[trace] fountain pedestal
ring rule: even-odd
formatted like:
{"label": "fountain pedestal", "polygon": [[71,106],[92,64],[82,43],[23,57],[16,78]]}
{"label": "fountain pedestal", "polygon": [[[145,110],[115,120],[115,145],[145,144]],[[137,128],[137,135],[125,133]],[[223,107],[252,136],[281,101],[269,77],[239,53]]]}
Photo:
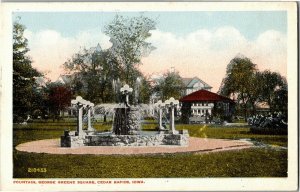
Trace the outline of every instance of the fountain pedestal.
{"label": "fountain pedestal", "polygon": [[118,135],[136,135],[141,130],[140,121],[140,113],[138,108],[136,107],[130,107],[122,106],[124,107],[119,107],[115,109],[115,114],[113,124],[113,128],[112,130],[113,134]]}

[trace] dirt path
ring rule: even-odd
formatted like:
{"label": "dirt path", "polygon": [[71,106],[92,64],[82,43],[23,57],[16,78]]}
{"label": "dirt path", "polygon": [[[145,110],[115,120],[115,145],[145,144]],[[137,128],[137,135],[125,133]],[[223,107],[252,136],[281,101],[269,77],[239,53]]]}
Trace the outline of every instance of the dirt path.
{"label": "dirt path", "polygon": [[236,140],[214,139],[201,138],[189,137],[189,145],[185,147],[179,146],[166,146],[144,147],[127,147],[121,146],[88,146],[72,148],[64,148],[60,147],[60,139],[54,139],[40,140],[24,143],[17,146],[16,145],[16,149],[20,151],[37,153],[60,154],[85,154],[108,155],[120,155],[143,154],[152,154],[173,153],[177,153],[194,152],[201,153],[214,152],[228,150],[234,150],[248,148],[253,146],[252,142]]}

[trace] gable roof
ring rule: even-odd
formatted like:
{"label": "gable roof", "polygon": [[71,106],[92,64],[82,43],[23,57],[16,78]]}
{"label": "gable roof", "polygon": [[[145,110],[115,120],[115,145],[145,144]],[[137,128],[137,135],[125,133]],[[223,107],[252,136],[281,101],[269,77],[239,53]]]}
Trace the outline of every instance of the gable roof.
{"label": "gable roof", "polygon": [[184,82],[185,87],[187,87],[193,78],[182,78],[183,84]]}
{"label": "gable roof", "polygon": [[66,84],[70,83],[72,79],[72,76],[70,75],[60,75],[56,82],[57,82],[61,83]]}
{"label": "gable roof", "polygon": [[234,102],[233,100],[223,96],[217,94],[206,90],[199,90],[183,97],[178,101],[183,102],[197,102],[202,101],[200,102],[207,101],[214,102],[221,101]]}
{"label": "gable roof", "polygon": [[35,81],[38,86],[42,87],[46,86],[46,83],[44,77],[35,77]]}
{"label": "gable roof", "polygon": [[199,81],[205,86],[202,88],[212,88],[211,86],[199,78],[198,77],[194,77],[192,78],[182,78],[182,80],[186,88],[193,88],[194,84],[198,82]]}

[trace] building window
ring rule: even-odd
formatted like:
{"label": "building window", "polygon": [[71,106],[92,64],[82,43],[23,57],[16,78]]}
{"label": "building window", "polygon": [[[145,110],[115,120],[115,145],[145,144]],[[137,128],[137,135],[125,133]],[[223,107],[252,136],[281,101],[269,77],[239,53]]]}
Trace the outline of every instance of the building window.
{"label": "building window", "polygon": [[208,102],[206,102],[206,106],[208,106]]}

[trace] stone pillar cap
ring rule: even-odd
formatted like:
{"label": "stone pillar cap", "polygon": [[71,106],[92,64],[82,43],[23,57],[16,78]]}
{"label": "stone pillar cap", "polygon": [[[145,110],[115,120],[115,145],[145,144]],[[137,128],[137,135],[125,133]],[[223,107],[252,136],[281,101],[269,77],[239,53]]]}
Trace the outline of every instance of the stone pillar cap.
{"label": "stone pillar cap", "polygon": [[178,105],[179,103],[179,101],[174,99],[172,96],[171,98],[165,101],[165,104],[168,105]]}
{"label": "stone pillar cap", "polygon": [[128,86],[130,85],[126,84],[120,89],[121,92],[125,92],[126,91],[130,93],[134,90]]}

